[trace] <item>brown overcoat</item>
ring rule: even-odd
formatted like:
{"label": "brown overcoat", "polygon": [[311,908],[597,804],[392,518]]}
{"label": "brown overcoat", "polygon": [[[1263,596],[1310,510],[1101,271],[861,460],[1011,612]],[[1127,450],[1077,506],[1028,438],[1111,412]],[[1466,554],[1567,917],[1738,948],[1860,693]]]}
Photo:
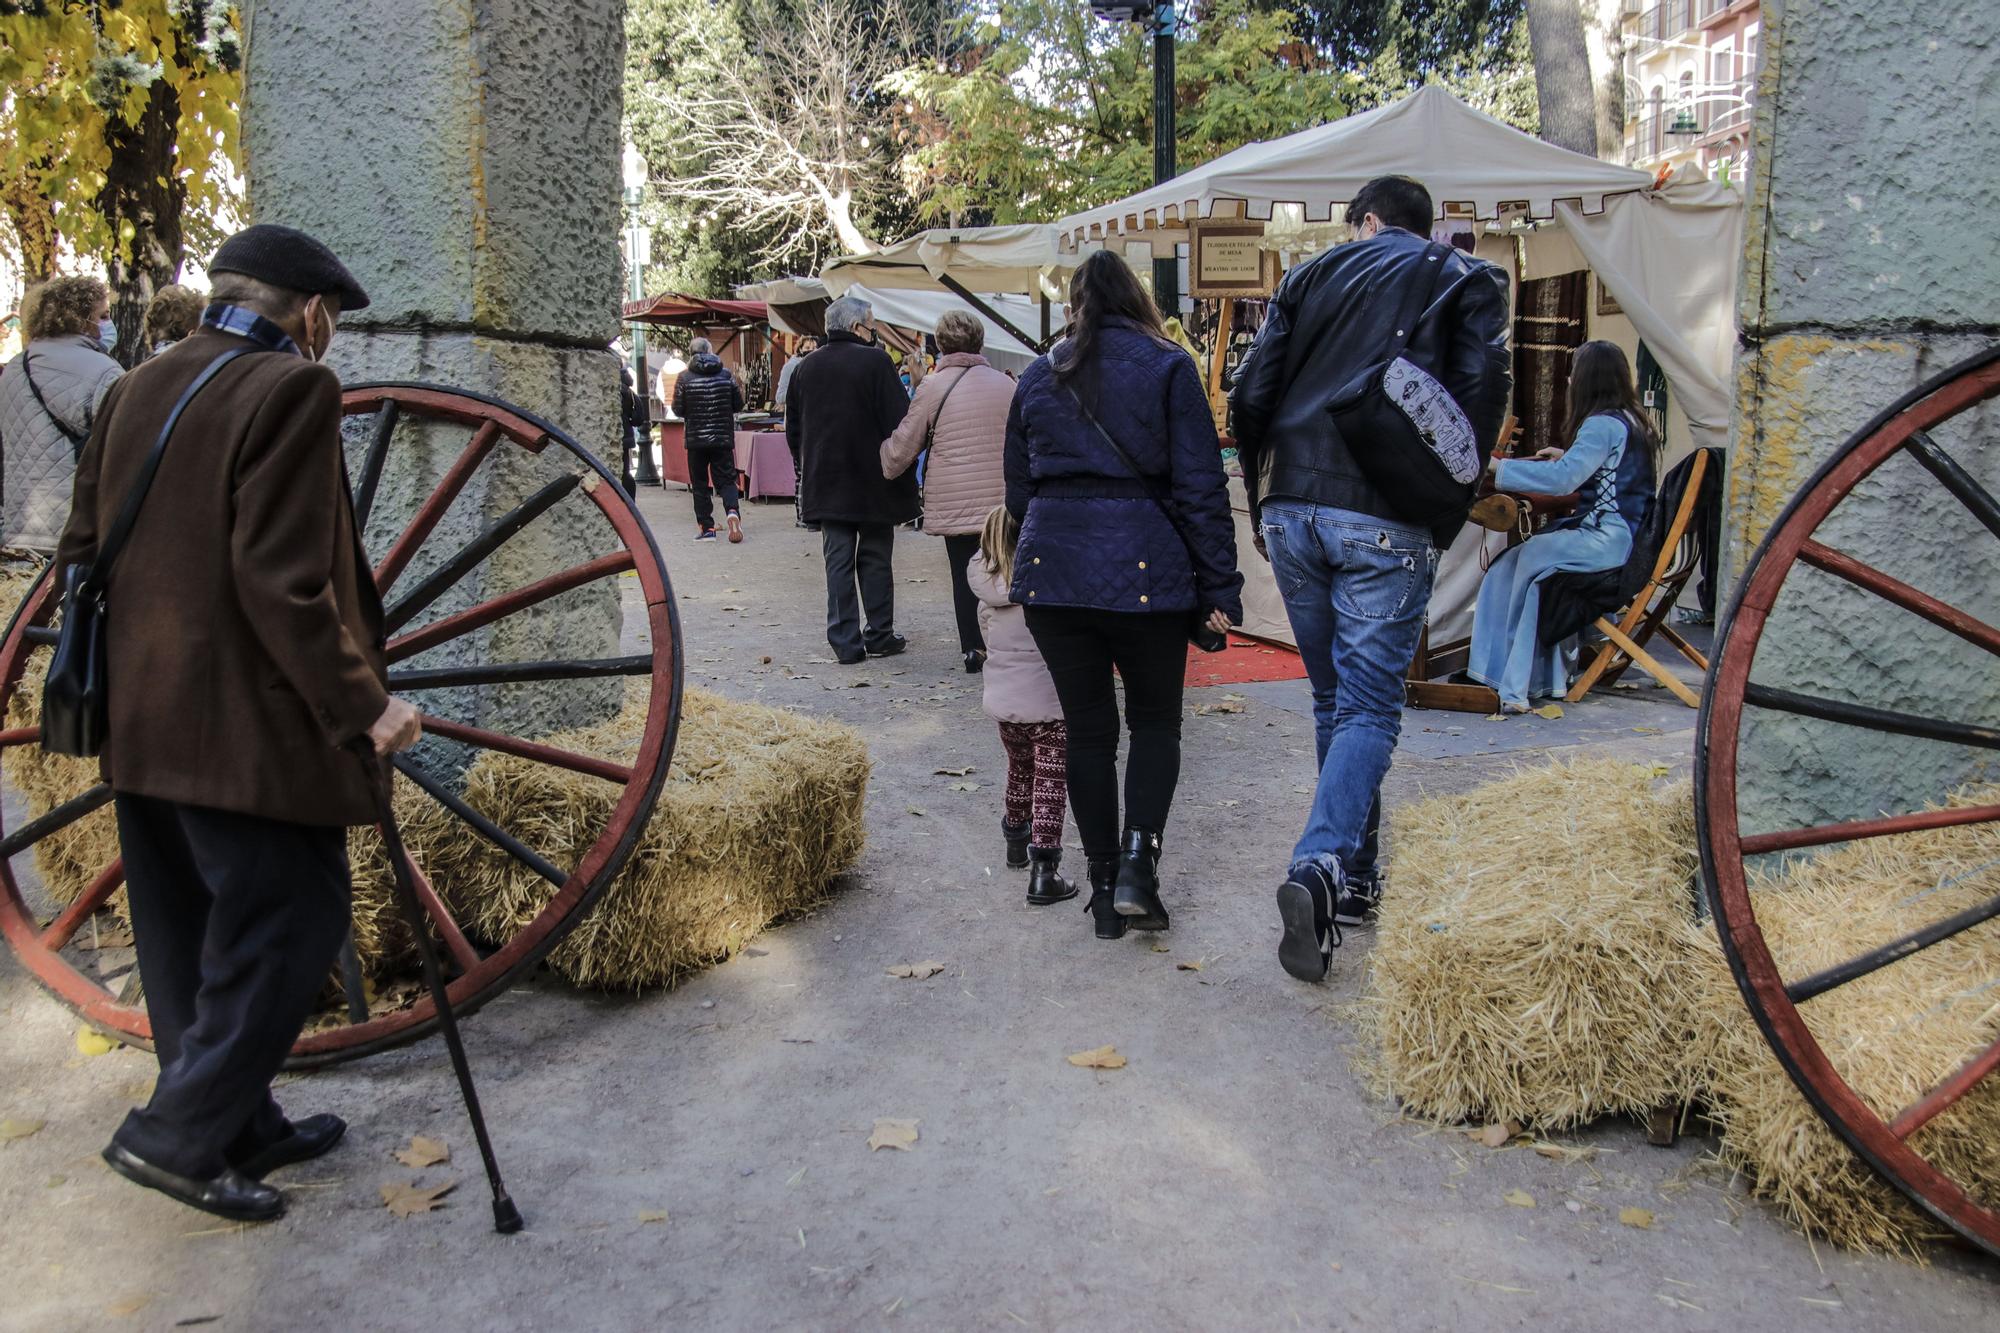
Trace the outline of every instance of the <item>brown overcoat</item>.
{"label": "brown overcoat", "polygon": [[[343,746],[366,731],[387,706],[382,610],[356,531],[341,450],[339,381],[331,370],[288,352],[258,350],[224,367],[183,413],[107,591],[109,740],[101,759],[104,778],[118,791],[316,826],[371,823],[374,805],[362,765]],[[107,397],[78,463],[73,506],[58,552],[58,567],[93,558],[179,394],[215,357],[244,340],[206,327],[122,378]]]}

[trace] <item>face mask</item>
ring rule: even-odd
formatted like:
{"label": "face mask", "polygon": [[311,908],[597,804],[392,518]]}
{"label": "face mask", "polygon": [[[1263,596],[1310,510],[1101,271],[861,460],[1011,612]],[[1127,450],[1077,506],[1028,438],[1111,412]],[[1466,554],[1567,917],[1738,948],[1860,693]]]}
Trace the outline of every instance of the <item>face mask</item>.
{"label": "face mask", "polygon": [[[300,349],[302,354],[310,361],[317,362],[321,360],[329,348],[334,331],[331,319],[325,340],[315,350],[311,343],[311,336],[320,321],[308,307],[307,316],[307,339]],[[324,313],[323,305],[319,310]]]}
{"label": "face mask", "polygon": [[115,323],[107,319],[98,322],[98,340],[107,353],[117,344],[118,334]]}

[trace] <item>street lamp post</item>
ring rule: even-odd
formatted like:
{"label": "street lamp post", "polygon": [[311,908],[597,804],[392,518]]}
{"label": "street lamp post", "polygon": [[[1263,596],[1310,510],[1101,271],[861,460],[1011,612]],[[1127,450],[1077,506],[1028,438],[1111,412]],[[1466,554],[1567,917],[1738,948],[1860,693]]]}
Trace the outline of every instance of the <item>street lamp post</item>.
{"label": "street lamp post", "polygon": [[[647,175],[646,163],[635,145],[626,143],[623,155],[624,200],[628,221],[626,252],[628,275],[628,297],[635,302],[644,298],[644,268],[650,257],[650,233],[643,224],[639,210],[643,201]],[[661,480],[653,456],[651,412],[651,390],[646,369],[646,344],[643,324],[630,324],[631,362],[635,394],[644,411],[646,420],[640,435],[634,479],[638,485],[661,485]]]}
{"label": "street lamp post", "polygon": [[[1176,61],[1177,17],[1174,0],[1093,0],[1091,8],[1097,18],[1109,22],[1140,22],[1149,24],[1154,38],[1154,93],[1153,106],[1155,185],[1162,184],[1176,176]],[[1154,258],[1154,291],[1156,303],[1163,315],[1171,317],[1179,314],[1178,257]]]}

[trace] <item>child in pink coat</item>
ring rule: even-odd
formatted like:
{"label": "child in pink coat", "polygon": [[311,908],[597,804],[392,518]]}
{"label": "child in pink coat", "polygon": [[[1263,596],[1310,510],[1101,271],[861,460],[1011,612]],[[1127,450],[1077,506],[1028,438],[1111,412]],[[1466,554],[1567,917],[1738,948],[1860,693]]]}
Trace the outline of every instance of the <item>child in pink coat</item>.
{"label": "child in pink coat", "polygon": [[1060,874],[1061,844],[1067,798],[1066,768],[1067,734],[1054,684],[1027,627],[1023,609],[1008,599],[1019,526],[1003,504],[989,512],[981,535],[979,551],[967,565],[967,582],[980,603],[979,619],[988,654],[982,674],[985,712],[996,720],[1009,762],[1002,824],[1009,868],[1030,868],[1028,904],[1047,905],[1073,898],[1079,890]]}

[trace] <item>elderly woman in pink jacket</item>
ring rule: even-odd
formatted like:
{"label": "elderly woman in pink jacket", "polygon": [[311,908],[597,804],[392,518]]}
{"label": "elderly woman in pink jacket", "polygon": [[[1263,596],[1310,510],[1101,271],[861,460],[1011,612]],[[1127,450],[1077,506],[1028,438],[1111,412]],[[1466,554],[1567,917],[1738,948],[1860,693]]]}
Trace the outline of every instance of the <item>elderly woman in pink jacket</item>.
{"label": "elderly woman in pink jacket", "polygon": [[1007,419],[1015,384],[983,357],[984,327],[973,314],[952,310],[939,319],[934,335],[941,355],[936,367],[923,379],[901,424],[880,448],[884,478],[894,478],[907,471],[926,448],[931,450],[924,477],[924,531],[944,538],[951,579],[957,627],[966,671],[981,672],[987,655],[978,617],[979,603],[968,585],[966,569],[979,547],[979,536],[990,511],[1005,500],[1003,460]]}

